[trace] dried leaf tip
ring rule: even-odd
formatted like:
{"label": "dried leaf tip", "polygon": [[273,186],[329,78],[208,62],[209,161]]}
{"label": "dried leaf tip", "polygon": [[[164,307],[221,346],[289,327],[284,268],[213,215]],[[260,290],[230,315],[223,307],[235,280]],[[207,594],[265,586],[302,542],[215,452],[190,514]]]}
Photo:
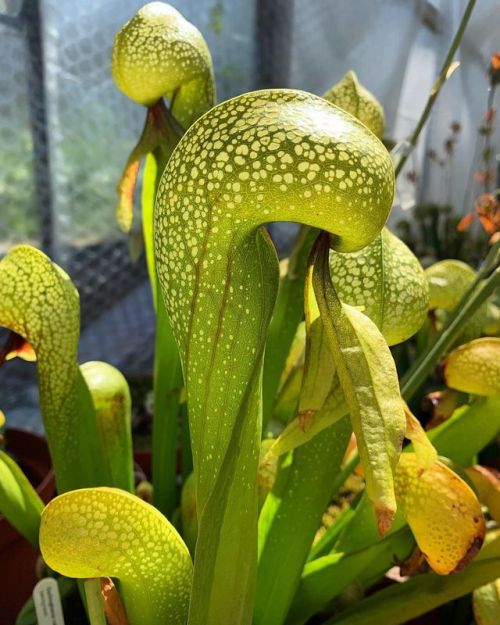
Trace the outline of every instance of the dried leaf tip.
{"label": "dried leaf tip", "polygon": [[377,520],[377,525],[378,531],[381,536],[385,536],[390,529],[395,515],[395,511],[389,508],[376,506],[375,508],[375,512]]}

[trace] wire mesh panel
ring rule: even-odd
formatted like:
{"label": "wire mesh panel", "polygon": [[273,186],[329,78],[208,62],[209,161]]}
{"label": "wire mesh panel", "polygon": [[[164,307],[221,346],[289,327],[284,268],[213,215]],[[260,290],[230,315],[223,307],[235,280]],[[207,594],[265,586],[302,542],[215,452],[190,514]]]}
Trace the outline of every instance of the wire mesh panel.
{"label": "wire mesh panel", "polygon": [[[110,76],[110,56],[115,33],[144,4],[145,0],[24,0],[0,0],[0,147],[2,158],[0,170],[0,253],[5,253],[14,243],[29,242],[42,248],[69,273],[80,293],[82,316],[81,360],[102,359],[118,366],[128,375],[149,373],[151,368],[155,322],[144,259],[132,260],[129,239],[119,231],[114,218],[116,199],[115,189],[128,154],[139,137],[145,117],[145,109],[128,100],[115,86]],[[255,14],[254,3],[243,0],[169,0],[202,31],[213,54],[219,100],[250,90],[255,84]],[[11,420],[13,410],[19,424],[31,419],[37,403],[33,365],[13,361],[0,369],[0,404]],[[135,226],[140,231],[140,219]]]}
{"label": "wire mesh panel", "polygon": [[39,240],[39,224],[34,192],[33,165],[33,145],[31,129],[27,64],[27,53],[24,34],[16,18],[20,8],[18,3],[0,3],[0,15],[3,19],[0,23],[0,208],[0,253],[4,253],[13,244],[28,241],[37,244]]}
{"label": "wire mesh panel", "polygon": [[[115,187],[128,152],[139,135],[145,114],[143,109],[130,101],[115,87],[110,75],[110,59],[114,34],[144,2],[136,0],[87,0],[78,3],[43,0],[41,14],[42,35],[46,65],[48,135],[50,139],[51,172],[53,193],[54,235],[53,256],[69,271],[81,293],[85,324],[115,302],[118,294],[125,294],[144,277],[144,263],[131,263],[126,238],[119,234],[114,218]],[[173,2],[188,19],[192,19],[213,41],[214,60],[220,77],[219,90],[223,98],[246,89],[251,78],[253,32],[241,36],[241,27],[248,29],[253,20],[241,20],[249,4],[208,0],[204,2]]]}

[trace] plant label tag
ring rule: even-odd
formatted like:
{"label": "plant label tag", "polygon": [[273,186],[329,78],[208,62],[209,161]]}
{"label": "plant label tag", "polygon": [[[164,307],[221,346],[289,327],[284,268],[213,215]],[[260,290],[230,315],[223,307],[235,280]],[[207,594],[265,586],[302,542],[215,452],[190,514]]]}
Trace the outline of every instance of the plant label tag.
{"label": "plant label tag", "polygon": [[33,591],[33,597],[38,625],[65,625],[64,620],[58,584],[56,580],[52,578],[44,578],[37,583]]}

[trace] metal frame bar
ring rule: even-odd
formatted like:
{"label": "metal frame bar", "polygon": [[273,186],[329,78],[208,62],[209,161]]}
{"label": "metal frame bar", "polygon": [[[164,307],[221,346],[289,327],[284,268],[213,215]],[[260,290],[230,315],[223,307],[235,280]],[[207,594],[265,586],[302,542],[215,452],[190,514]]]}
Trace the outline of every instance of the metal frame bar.
{"label": "metal frame bar", "polygon": [[290,79],[292,44],[294,0],[256,0],[256,38],[257,42],[256,55],[256,62],[257,88],[287,87]]}
{"label": "metal frame bar", "polygon": [[27,49],[27,70],[29,86],[29,102],[31,129],[33,142],[34,168],[33,172],[40,229],[41,246],[44,252],[53,258],[54,249],[53,232],[53,208],[52,187],[47,120],[45,77],[43,58],[43,47],[40,16],[40,0],[24,0],[19,18],[25,37]]}

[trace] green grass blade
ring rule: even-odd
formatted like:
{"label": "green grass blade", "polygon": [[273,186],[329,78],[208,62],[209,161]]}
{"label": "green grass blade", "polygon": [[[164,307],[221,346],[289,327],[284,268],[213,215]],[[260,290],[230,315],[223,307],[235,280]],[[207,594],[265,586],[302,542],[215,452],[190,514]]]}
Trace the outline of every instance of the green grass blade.
{"label": "green grass blade", "polygon": [[0,512],[14,528],[38,549],[38,537],[41,514],[44,506],[42,501],[17,463],[8,455],[0,449]]}
{"label": "green grass blade", "polygon": [[[439,606],[462,596],[494,580],[500,576],[500,555],[498,547],[490,557],[481,556],[464,570],[451,576],[440,576],[435,573],[417,576],[404,583],[397,584],[381,591],[365,599],[353,608],[327,621],[324,625],[373,625],[373,623],[384,623],[384,625],[399,625]],[[487,545],[486,552],[488,552],[491,545]]]}
{"label": "green grass blade", "polygon": [[351,584],[360,581],[360,572],[369,567],[372,571],[377,570],[381,576],[398,561],[404,561],[410,554],[414,544],[411,533],[407,527],[403,530],[383,539],[371,547],[347,554],[340,552],[321,557],[307,564],[304,569],[298,589],[287,619],[287,625],[302,625],[330,602]]}
{"label": "green grass blade", "polygon": [[180,136],[173,134],[170,141],[163,144],[147,156],[144,170],[142,196],[142,220],[145,251],[156,317],[156,326],[153,377],[154,402],[153,407],[152,456],[153,499],[154,505],[166,516],[171,519],[178,502],[177,471],[177,459],[180,440],[179,435],[179,398],[183,383],[182,369],[178,350],[160,293],[156,271],[154,252],[154,206],[158,183],[164,168]]}
{"label": "green grass blade", "polygon": [[155,264],[153,235],[154,207],[158,182],[162,172],[180,136],[172,135],[170,143],[164,143],[153,152],[147,155],[144,170],[142,192],[142,221],[145,252],[152,293],[153,303],[156,313],[156,324],[153,379],[154,402],[153,408],[152,457],[153,498],[154,504],[166,517],[171,518],[178,502],[177,473],[177,459],[179,443],[178,421],[179,413],[179,396],[183,383],[181,365],[177,347],[159,290]]}
{"label": "green grass blade", "polygon": [[180,393],[183,386],[183,380],[181,364],[177,347],[165,310],[164,304],[160,297],[157,304],[157,319],[155,345],[154,378],[153,437],[152,471],[154,488],[153,493],[154,505],[170,519],[178,503],[177,470],[178,451],[180,440],[179,425]]}
{"label": "green grass blade", "polygon": [[321,518],[331,499],[334,477],[339,470],[351,432],[349,420],[345,418],[338,423],[326,429],[308,443],[295,450],[292,458],[288,458],[278,473],[275,485],[267,498],[259,518],[259,556],[257,590],[254,618],[255,625],[281,625],[285,620],[316,532],[321,522]]}

